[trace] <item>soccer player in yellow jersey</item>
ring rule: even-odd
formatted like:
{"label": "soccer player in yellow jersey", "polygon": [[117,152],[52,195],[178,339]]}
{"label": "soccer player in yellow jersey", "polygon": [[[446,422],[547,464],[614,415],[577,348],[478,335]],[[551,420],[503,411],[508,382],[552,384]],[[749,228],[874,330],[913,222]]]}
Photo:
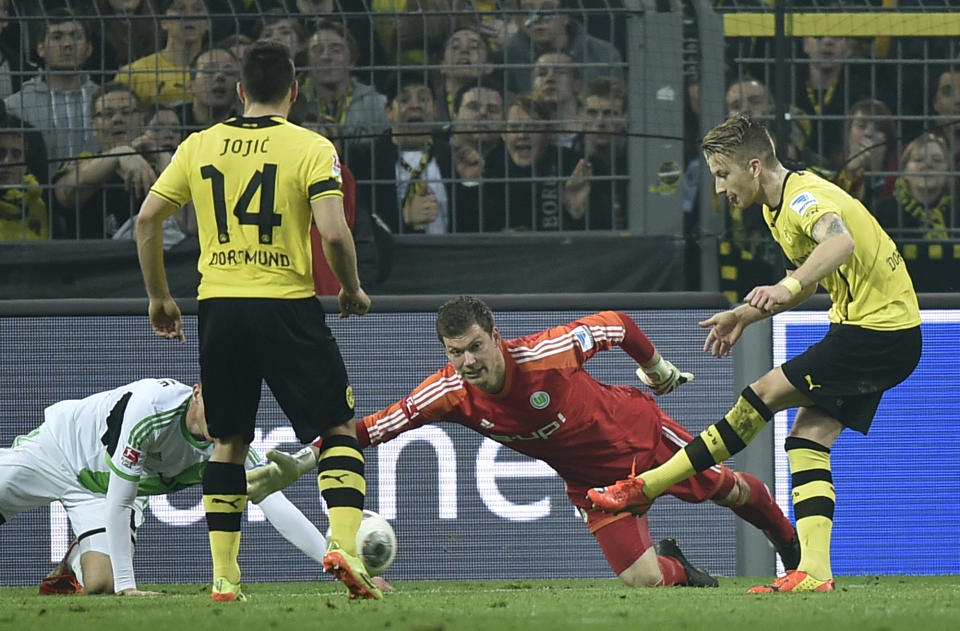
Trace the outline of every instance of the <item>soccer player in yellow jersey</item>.
{"label": "soccer player in yellow jersey", "polygon": [[353,394],[339,350],[325,322],[321,304],[314,296],[309,229],[313,218],[322,236],[324,253],[343,290],[339,293],[340,316],[363,315],[371,302],[359,283],[353,239],[344,217],[339,160],[331,142],[316,133],[289,123],[285,118],[299,91],[288,49],[278,42],[258,41],[244,54],[238,91],[245,113],[190,136],[181,144],[142,205],[137,226],[138,251],[149,299],[149,315],[157,335],[184,341],[180,312],[170,293],[163,264],[161,223],[191,199],[196,209],[201,248],[198,327],[200,364],[209,430],[216,446],[203,475],[203,493],[213,561],[213,601],[242,600],[238,559],[241,517],[247,498],[243,461],[253,437],[262,380],[266,381],[301,441],[308,444],[323,435],[318,484],[329,509],[331,536],[323,567],[348,586],[351,598],[381,598],[356,551],[356,534],[361,520],[365,489],[364,462],[356,436]]}
{"label": "soccer player in yellow jersey", "polygon": [[746,387],[732,409],[664,464],[614,485],[590,490],[587,495],[600,509],[644,513],[654,499],[674,484],[739,452],[754,438],[776,412],[797,407],[796,417],[785,446],[792,475],[794,512],[801,551],[799,567],[768,585],[751,588],[751,593],[833,591],[834,585],[829,552],[835,496],[830,465],[830,447],[845,427],[867,434],[883,393],[907,378],[919,362],[921,351],[920,317],[916,295],[904,262],[895,245],[866,208],[840,188],[809,172],[788,171],[777,159],[773,142],[765,127],[740,113],[708,132],[701,147],[716,182],[716,193],[726,195],[732,205],[744,207],[761,202],[765,221],[794,268],[775,285],[754,287],[740,306],[717,314],[700,324],[711,329],[703,347],[718,357],[726,356],[749,324],[798,305],[822,286],[831,295],[830,328],[824,339]]}

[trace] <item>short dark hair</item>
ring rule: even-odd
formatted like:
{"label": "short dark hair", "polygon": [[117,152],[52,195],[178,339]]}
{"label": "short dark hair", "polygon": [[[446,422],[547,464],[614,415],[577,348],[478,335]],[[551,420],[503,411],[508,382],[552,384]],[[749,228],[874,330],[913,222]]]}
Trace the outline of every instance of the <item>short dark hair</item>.
{"label": "short dark hair", "polygon": [[91,26],[88,21],[80,18],[70,9],[66,7],[57,7],[46,12],[45,17],[37,22],[36,31],[37,42],[43,41],[50,27],[58,24],[74,22],[79,25],[87,41],[92,43]]}
{"label": "short dark hair", "polygon": [[475,324],[479,325],[485,332],[492,335],[495,324],[493,313],[486,303],[481,299],[470,296],[459,296],[444,303],[438,310],[435,326],[438,337],[442,344],[445,337],[455,337],[463,334]]}
{"label": "short dark hair", "polygon": [[507,106],[506,111],[506,117],[509,118],[509,110],[515,107],[519,108],[528,114],[532,120],[548,121],[552,118],[550,109],[541,101],[537,100],[531,93],[515,94]]}
{"label": "short dark hair", "polygon": [[463,98],[468,91],[479,88],[484,89],[488,89],[498,93],[503,97],[503,93],[500,86],[494,81],[487,77],[483,77],[477,81],[472,81],[461,87],[457,91],[454,96],[453,105],[453,111],[458,112],[461,106]]}
{"label": "short dark hair", "polygon": [[344,25],[339,22],[327,19],[322,19],[314,23],[313,28],[313,32],[310,36],[310,40],[317,34],[323,31],[330,31],[335,33],[341,37],[345,42],[347,47],[351,63],[356,63],[359,57],[359,48],[356,39],[351,32],[344,27]]}
{"label": "short dark hair", "polygon": [[99,87],[93,94],[90,100],[90,111],[92,116],[96,109],[95,105],[97,101],[107,94],[115,92],[126,92],[132,96],[136,105],[137,110],[142,110],[142,104],[140,98],[132,88],[128,84],[116,81],[110,81]]}
{"label": "short dark hair", "polygon": [[226,53],[238,63],[240,61],[232,51],[227,47],[223,47],[219,45],[214,45],[213,47],[202,50],[194,55],[189,65],[191,78],[195,79],[197,75],[199,60],[200,57],[218,50]]}
{"label": "short dark hair", "polygon": [[297,36],[298,44],[302,44],[308,37],[306,29],[297,18],[283,7],[274,7],[262,12],[260,21],[255,25],[253,34],[255,39],[259,39],[263,37],[266,28],[285,21],[289,22]]}
{"label": "short dark hair", "polygon": [[433,90],[428,71],[407,69],[399,71],[395,73],[391,73],[385,87],[384,93],[387,98],[387,104],[392,103],[402,91],[404,87],[411,85],[425,85],[433,94]]}
{"label": "short dark hair", "polygon": [[588,82],[580,99],[583,101],[592,96],[608,99],[612,101],[618,101],[625,112],[627,108],[627,91],[626,86],[623,80],[618,77],[605,75],[596,77]]}
{"label": "short dark hair", "polygon": [[256,103],[277,103],[286,96],[295,80],[294,64],[288,47],[282,43],[268,40],[259,40],[250,45],[243,57],[241,73],[241,85],[248,96]]}

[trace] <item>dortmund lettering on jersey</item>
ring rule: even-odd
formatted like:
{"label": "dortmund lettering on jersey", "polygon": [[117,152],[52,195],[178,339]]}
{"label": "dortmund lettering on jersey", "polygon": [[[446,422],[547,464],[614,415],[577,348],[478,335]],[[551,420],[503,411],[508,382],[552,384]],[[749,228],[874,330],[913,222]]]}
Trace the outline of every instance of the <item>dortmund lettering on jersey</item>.
{"label": "dortmund lettering on jersey", "polygon": [[829,314],[831,322],[860,326],[871,330],[903,330],[920,324],[918,303],[911,278],[893,240],[888,236],[870,212],[856,199],[837,186],[810,172],[790,172],[785,181],[780,207],[763,207],[764,220],[789,260],[797,267],[802,264],[818,244],[812,237],[813,226],[826,214],[833,213],[840,217],[853,237],[855,245],[854,253],[840,268],[819,282],[831,296],[832,304]]}
{"label": "dortmund lettering on jersey", "polygon": [[332,143],[314,132],[295,125],[278,116],[253,118],[237,117],[190,135],[178,148],[170,164],[158,178],[150,191],[180,207],[192,199],[196,210],[201,251],[198,268],[202,276],[197,298],[242,298],[249,297],[300,298],[314,296],[309,232],[312,216],[310,201],[325,196],[342,196],[340,164]]}

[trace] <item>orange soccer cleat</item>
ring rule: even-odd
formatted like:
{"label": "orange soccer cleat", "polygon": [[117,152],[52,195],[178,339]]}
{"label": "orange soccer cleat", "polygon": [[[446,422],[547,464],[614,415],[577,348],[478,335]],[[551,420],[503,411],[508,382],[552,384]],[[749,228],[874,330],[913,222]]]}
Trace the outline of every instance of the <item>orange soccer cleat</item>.
{"label": "orange soccer cleat", "polygon": [[771,585],[756,586],[749,589],[747,593],[760,594],[794,592],[827,592],[835,590],[835,582],[833,578],[822,581],[811,576],[807,572],[796,570],[788,570],[786,575],[777,579]]}
{"label": "orange soccer cleat", "polygon": [[592,502],[594,507],[608,513],[617,513],[628,512],[639,516],[645,514],[652,505],[653,500],[648,498],[643,492],[644,480],[638,477],[631,477],[606,487],[597,487],[589,490],[587,494],[588,499]]}
{"label": "orange soccer cleat", "polygon": [[42,581],[39,587],[39,594],[44,595],[67,594],[83,594],[84,590],[68,563],[71,553],[78,544],[78,540],[74,539],[60,563],[54,567]]}
{"label": "orange soccer cleat", "polygon": [[336,542],[331,542],[323,559],[323,568],[347,586],[351,599],[360,598],[364,599],[379,600],[383,598],[383,593],[373,582],[366,569],[362,560],[344,552]]}

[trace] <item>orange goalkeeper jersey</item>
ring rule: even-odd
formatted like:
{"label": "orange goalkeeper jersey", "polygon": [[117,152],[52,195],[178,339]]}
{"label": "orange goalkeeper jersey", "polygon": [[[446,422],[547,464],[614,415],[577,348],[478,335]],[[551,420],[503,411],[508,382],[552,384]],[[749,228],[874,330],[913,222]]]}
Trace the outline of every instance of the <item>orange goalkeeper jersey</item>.
{"label": "orange goalkeeper jersey", "polygon": [[638,472],[653,462],[653,455],[663,436],[663,420],[669,418],[648,395],[633,387],[600,383],[585,370],[584,364],[597,353],[622,345],[634,348],[649,342],[632,320],[625,324],[621,314],[607,311],[532,335],[502,342],[507,378],[502,392],[490,395],[463,381],[450,363],[420,383],[410,394],[385,409],[364,418],[356,426],[361,445],[378,445],[406,431],[437,421],[456,422],[524,454],[546,462],[566,481],[571,500],[578,505],[585,505],[585,489],[627,477],[636,457]]}

